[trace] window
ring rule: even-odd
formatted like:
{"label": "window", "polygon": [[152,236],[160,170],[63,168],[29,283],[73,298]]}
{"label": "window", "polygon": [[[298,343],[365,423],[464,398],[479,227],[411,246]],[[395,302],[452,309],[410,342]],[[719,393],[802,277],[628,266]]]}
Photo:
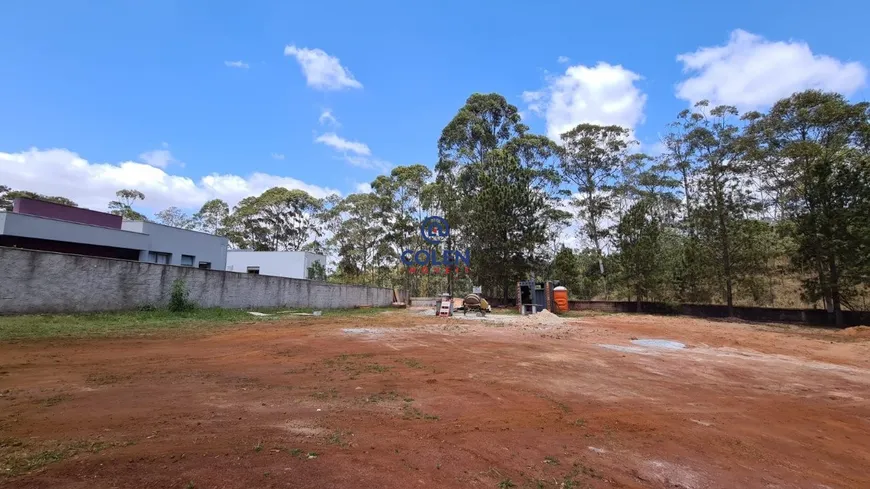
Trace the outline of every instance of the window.
{"label": "window", "polygon": [[211,269],[211,263],[209,262],[199,262],[199,269]]}
{"label": "window", "polygon": [[250,274],[254,274],[259,275],[260,271],[259,267],[247,267],[247,273]]}
{"label": "window", "polygon": [[171,254],[167,253],[153,252],[149,252],[149,262],[152,263],[166,265],[170,263]]}
{"label": "window", "polygon": [[192,267],[194,264],[195,257],[191,255],[181,255],[181,266],[188,266]]}

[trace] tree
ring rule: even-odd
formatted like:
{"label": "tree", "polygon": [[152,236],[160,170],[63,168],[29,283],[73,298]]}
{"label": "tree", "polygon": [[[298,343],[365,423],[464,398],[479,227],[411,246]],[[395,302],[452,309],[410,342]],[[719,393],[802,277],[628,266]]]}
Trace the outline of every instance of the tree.
{"label": "tree", "polygon": [[211,234],[222,236],[226,236],[226,221],[230,213],[228,204],[220,199],[212,199],[203,204],[199,211],[192,216],[199,230]]}
{"label": "tree", "polygon": [[[292,190],[282,187],[276,187],[267,190],[259,196],[252,196],[241,200],[235,207],[232,214],[225,219],[228,237],[232,244],[240,248],[262,251],[300,250],[315,230],[311,218],[320,206],[320,201],[301,190]],[[214,211],[222,212],[221,204],[214,204]]]}
{"label": "tree", "polygon": [[301,247],[302,251],[306,251],[318,254],[335,256],[336,252],[328,236],[331,231],[332,220],[333,218],[332,209],[343,199],[337,194],[330,194],[319,201],[317,209],[312,213],[310,222],[313,236],[311,240]]}
{"label": "tree", "polygon": [[600,261],[603,255],[603,247],[609,233],[603,221],[613,207],[612,192],[616,186],[616,179],[628,162],[628,149],[634,142],[629,139],[630,133],[627,129],[617,126],[602,126],[583,123],[562,135],[563,146],[560,155],[560,168],[562,178],[576,186],[578,195],[572,202],[577,209],[582,223],[583,232],[593,245]]}
{"label": "tree", "polygon": [[195,219],[176,207],[172,206],[155,214],[158,222],[165,225],[183,229],[195,229],[197,224]]}
{"label": "tree", "polygon": [[[668,125],[670,130],[662,139],[665,150],[660,157],[662,166],[676,175],[680,183],[682,197],[681,220],[678,224],[680,230],[687,238],[680,246],[683,255],[680,263],[680,272],[676,279],[679,299],[694,302],[708,302],[709,298],[703,285],[704,278],[713,272],[704,268],[705,262],[698,237],[694,210],[696,206],[695,197],[698,179],[698,163],[696,157],[696,148],[688,136],[703,117],[701,113],[686,109],[679,113],[676,120]],[[677,241],[681,240],[679,235],[671,235]]]}
{"label": "tree", "polygon": [[560,281],[561,285],[565,286],[568,290],[572,297],[580,297],[582,287],[580,282],[583,271],[579,257],[575,254],[573,250],[563,245],[554,256],[551,264],[549,277]]}
{"label": "tree", "polygon": [[378,197],[371,193],[350,194],[331,208],[327,216],[329,229],[333,233],[329,244],[336,249],[339,259],[336,272],[347,281],[376,284],[376,270],[374,266],[379,245],[386,233],[376,216],[378,205]]}
{"label": "tree", "polygon": [[792,261],[798,269],[813,270],[815,277],[803,281],[805,299],[812,301],[822,298],[838,326],[842,325],[842,306],[858,293],[858,285],[867,285],[870,243],[870,167],[867,154],[870,131],[870,104],[865,102],[852,104],[839,94],[808,90],[777,102],[766,115],[755,113],[747,115],[751,122],[749,132],[756,146],[752,156],[772,169],[768,171],[782,177],[777,179],[778,203],[784,215],[794,223],[793,235],[798,247]]}
{"label": "tree", "polygon": [[264,192],[257,200],[258,215],[262,225],[269,230],[273,249],[298,250],[309,238],[311,231],[311,215],[319,206],[319,201],[302,190],[292,190],[282,187],[275,187]]}
{"label": "tree", "polygon": [[469,245],[475,252],[471,259],[480,284],[501,285],[505,301],[511,295],[516,281],[527,277],[532,270],[541,265],[542,259],[538,254],[549,238],[547,231],[547,216],[555,201],[546,189],[551,183],[537,168],[523,165],[510,148],[494,150],[489,154],[485,165],[468,167],[467,171],[473,173],[467,177],[475,181],[466,194],[471,202],[466,215],[468,224],[465,234]]}
{"label": "tree", "polygon": [[[489,152],[505,145],[510,141],[526,133],[529,129],[521,121],[519,111],[502,96],[496,93],[484,94],[476,93],[471,95],[453,118],[444,128],[438,141],[438,162],[436,166],[436,183],[433,194],[437,206],[442,210],[452,229],[461,235],[470,227],[465,216],[472,205],[471,199],[456,198],[469,190],[460,188],[460,173],[466,176],[465,183],[468,188],[468,176],[474,173],[486,161]],[[460,237],[451,235],[447,242],[447,248],[454,248]],[[452,276],[448,274],[448,292],[452,293]],[[459,171],[470,165],[477,169],[468,171]]]}
{"label": "tree", "polygon": [[570,225],[574,217],[572,213],[557,207],[553,207],[543,212],[541,218],[544,225],[546,237],[546,242],[540,245],[540,250],[536,251],[536,255],[545,263],[536,271],[536,275],[549,278],[558,279],[559,277],[554,274],[553,266],[556,257],[564,246],[562,242],[562,234]]}
{"label": "tree", "polygon": [[655,208],[655,202],[649,198],[642,198],[630,207],[628,211],[623,215],[616,227],[615,234],[619,260],[626,284],[636,297],[638,313],[640,309],[641,301],[653,291],[657,290],[661,281],[660,254],[660,236],[662,232],[662,224],[659,214]]}
{"label": "tree", "polygon": [[8,193],[11,189],[4,185],[0,185],[0,209],[10,211],[12,210],[12,199],[8,197]]}
{"label": "tree", "polygon": [[423,191],[433,173],[426,166],[419,165],[400,166],[393,169],[390,174],[377,177],[372,184],[372,190],[378,199],[377,216],[385,231],[384,243],[388,245],[378,258],[386,268],[398,273],[405,289],[417,291],[419,281],[417,276],[412,277],[402,268],[398,258],[402,251],[408,249],[418,249],[423,242],[419,234],[419,224],[424,217]]}
{"label": "tree", "polygon": [[[448,249],[459,244],[473,248],[472,265],[477,283],[491,288],[500,287],[506,299],[513,289],[512,281],[523,278],[543,261],[536,255],[547,239],[542,218],[554,204],[553,191],[559,179],[547,162],[555,154],[555,145],[545,137],[528,134],[528,127],[522,124],[518,110],[500,94],[472,94],[443,130],[438,142],[438,162],[436,166],[436,182],[432,189],[433,201],[443,212],[452,229],[447,244]],[[448,275],[448,291],[452,292],[452,275]]]}
{"label": "tree", "polygon": [[735,280],[746,274],[758,273],[757,269],[748,266],[748,262],[737,260],[741,254],[734,249],[746,243],[740,239],[739,231],[743,229],[737,222],[746,218],[755,203],[755,198],[746,185],[750,175],[751,166],[746,154],[747,150],[741,127],[737,125],[738,110],[730,106],[718,106],[707,112],[708,102],[702,101],[696,104],[697,113],[691,117],[694,123],[686,137],[692,153],[696,159],[697,206],[693,211],[693,225],[698,231],[704,247],[710,252],[710,262],[716,263],[724,288],[723,296],[727,306],[729,316],[733,316],[733,287]]}
{"label": "tree", "polygon": [[137,190],[123,189],[116,192],[117,200],[111,201],[108,205],[111,214],[122,216],[126,220],[134,220],[147,221],[147,217],[131,208],[134,202],[145,199],[145,195],[141,192]]}
{"label": "tree", "polygon": [[318,261],[314,261],[307,269],[307,278],[310,280],[314,280],[323,281],[327,280],[326,270],[322,263]]}

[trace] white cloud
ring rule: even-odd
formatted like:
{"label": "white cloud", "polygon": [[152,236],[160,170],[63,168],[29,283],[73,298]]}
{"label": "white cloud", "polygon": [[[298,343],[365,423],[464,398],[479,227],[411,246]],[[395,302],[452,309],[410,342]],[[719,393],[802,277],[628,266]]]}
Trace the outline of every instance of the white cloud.
{"label": "white cloud", "polygon": [[634,84],[643,77],[618,65],[600,62],[594,67],[578,65],[568,67],[564,74],[547,76],[546,85],[542,90],[524,92],[522,96],[530,111],[545,117],[548,137],[559,142],[559,136],[580,123],[591,123],[607,125],[618,125],[632,130],[644,120],[643,111],[647,96]]}
{"label": "white cloud", "polygon": [[275,152],[271,153],[271,157],[276,160],[283,160],[285,159],[285,155],[280,153],[273,153]]}
{"label": "white cloud", "polygon": [[196,181],[189,177],[169,174],[162,169],[146,164],[129,161],[118,163],[92,163],[65,149],[41,150],[34,148],[17,154],[0,152],[0,181],[11,188],[70,198],[81,206],[97,210],[105,210],[109,201],[114,200],[116,191],[125,188],[133,188],[143,192],[147,198],[136,208],[158,211],[170,206],[176,206],[183,209],[196,210],[206,201],[213,198],[224,199],[231,207],[243,198],[252,195],[258,195],[269,188],[277,186],[303,190],[318,198],[339,191],[305,183],[295,178],[256,173],[245,177],[229,174],[210,174]]}
{"label": "white cloud", "polygon": [[858,62],[844,62],[826,55],[814,54],[807,43],[799,41],[769,41],[758,35],[738,29],[732,32],[726,45],[702,47],[693,52],[678,55],[677,60],[683,64],[683,71],[690,76],[676,86],[676,96],[692,103],[705,99],[710,100],[712,104],[732,104],[742,110],[763,108],[795,92],[807,89],[818,89],[851,95],[866,83],[867,69]]}
{"label": "white cloud", "polygon": [[356,141],[350,141],[342,138],[334,133],[326,133],[315,138],[315,142],[327,145],[331,147],[335,150],[343,153],[341,158],[346,162],[354,166],[365,169],[375,170],[381,173],[386,173],[392,169],[392,164],[377,157],[373,157],[370,148],[364,143]]}
{"label": "white cloud", "polygon": [[344,160],[354,166],[366,169],[375,170],[381,173],[389,172],[392,168],[391,163],[374,157],[361,156],[345,155]]}
{"label": "white cloud", "polygon": [[306,78],[308,86],[321,90],[340,90],[346,88],[363,88],[362,84],[356,80],[349,70],[342,66],[338,58],[330,55],[320,49],[299,48],[294,45],[286,45],[284,51],[284,56],[294,56],[299,64]]}
{"label": "white cloud", "polygon": [[319,117],[319,123],[322,125],[330,125],[334,127],[340,127],[341,124],[339,122],[334,116],[331,111],[331,109],[324,109],[321,113]]}
{"label": "white cloud", "polygon": [[372,192],[372,188],[370,183],[358,183],[355,185],[355,189],[357,193],[368,193]]}
{"label": "white cloud", "polygon": [[339,151],[350,152],[360,155],[368,156],[372,154],[367,144],[355,141],[350,141],[342,138],[334,133],[326,133],[315,138],[315,142],[321,143],[331,147]]}
{"label": "white cloud", "polygon": [[557,62],[561,64],[564,64],[569,62],[570,60],[571,59],[565,56],[560,56],[557,58]]}
{"label": "white cloud", "polygon": [[248,69],[250,65],[240,60],[237,61],[224,61],[224,63],[226,67],[242,69]]}
{"label": "white cloud", "polygon": [[200,179],[200,186],[216,197],[224,200],[231,205],[248,196],[260,194],[264,191],[274,187],[285,187],[289,189],[297,189],[305,191],[314,197],[323,198],[330,194],[341,194],[336,190],[306,183],[295,178],[278,176],[256,172],[245,178],[238,175],[228,174],[221,175],[214,173]]}
{"label": "white cloud", "polygon": [[[527,103],[530,111],[538,115],[544,115],[545,108],[544,105],[546,103],[544,91],[524,91],[522,94],[523,101]],[[522,117],[523,111],[520,111]]]}
{"label": "white cloud", "polygon": [[[176,160],[168,149],[161,149],[157,150],[148,151],[139,155],[139,159],[146,164],[159,168],[165,168],[171,164],[175,163],[178,164],[182,164]],[[168,148],[167,144],[163,142],[163,148]]]}

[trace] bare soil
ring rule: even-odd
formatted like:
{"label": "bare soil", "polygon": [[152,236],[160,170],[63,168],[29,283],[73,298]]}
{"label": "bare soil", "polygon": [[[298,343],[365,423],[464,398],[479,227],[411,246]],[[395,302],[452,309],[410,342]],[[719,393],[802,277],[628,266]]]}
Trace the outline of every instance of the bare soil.
{"label": "bare soil", "polygon": [[[870,488],[870,340],[864,333],[646,316],[613,315],[531,323],[525,320],[481,321],[424,316],[412,310],[365,317],[301,318],[245,325],[213,333],[118,339],[41,340],[0,344],[0,486],[22,488],[397,488],[420,487],[455,488]],[[686,344],[682,350],[636,346],[631,339],[668,339]]]}

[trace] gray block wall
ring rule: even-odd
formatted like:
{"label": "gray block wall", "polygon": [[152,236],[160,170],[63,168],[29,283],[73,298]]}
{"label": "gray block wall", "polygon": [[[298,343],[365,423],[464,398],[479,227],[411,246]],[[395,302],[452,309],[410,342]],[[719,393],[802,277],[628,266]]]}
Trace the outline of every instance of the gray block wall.
{"label": "gray block wall", "polygon": [[190,293],[190,299],[202,307],[247,308],[285,307],[346,308],[357,306],[389,306],[392,302],[393,289],[360,286],[327,284],[323,282],[174,266],[0,247],[0,314],[59,312],[87,312],[132,309],[147,305],[161,306],[168,303],[173,282],[179,277],[184,280]]}

